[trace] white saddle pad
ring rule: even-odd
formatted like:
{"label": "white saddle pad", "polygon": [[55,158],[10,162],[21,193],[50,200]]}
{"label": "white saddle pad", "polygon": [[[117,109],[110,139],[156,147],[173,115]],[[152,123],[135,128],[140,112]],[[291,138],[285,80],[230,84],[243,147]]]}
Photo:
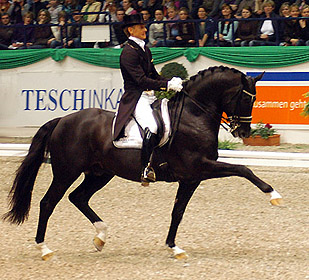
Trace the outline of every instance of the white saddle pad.
{"label": "white saddle pad", "polygon": [[[130,148],[141,149],[143,141],[138,125],[135,120],[132,117],[131,119],[128,123],[125,128],[125,137],[121,138],[117,141],[113,141],[114,146],[118,148]],[[161,105],[162,119],[163,117],[164,127],[164,133],[162,138],[160,141],[159,146],[163,146],[168,140],[170,135],[170,117],[168,111],[168,99],[162,99]],[[112,128],[113,135],[114,133],[114,129],[116,117],[115,117],[113,121]]]}

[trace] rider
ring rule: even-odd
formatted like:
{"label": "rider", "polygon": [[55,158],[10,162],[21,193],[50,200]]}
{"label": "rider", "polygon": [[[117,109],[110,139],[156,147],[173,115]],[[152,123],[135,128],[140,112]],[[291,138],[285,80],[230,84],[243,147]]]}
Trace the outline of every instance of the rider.
{"label": "rider", "polygon": [[[120,56],[120,67],[124,82],[124,93],[120,101],[119,107],[116,118],[114,136],[114,141],[124,136],[124,128],[129,118],[133,115],[145,132],[142,151],[142,162],[143,168],[141,180],[146,186],[149,181],[155,181],[155,173],[149,162],[152,152],[156,144],[155,141],[156,132],[152,124],[152,112],[150,109],[150,102],[144,102],[149,97],[152,101],[154,97],[154,90],[168,90],[181,91],[182,87],[182,81],[179,77],[174,77],[169,81],[160,76],[155,69],[150,51],[143,40],[146,40],[146,28],[142,17],[139,13],[134,15],[126,15],[124,18],[123,30],[128,37],[128,40]],[[135,110],[137,106],[139,110]]]}

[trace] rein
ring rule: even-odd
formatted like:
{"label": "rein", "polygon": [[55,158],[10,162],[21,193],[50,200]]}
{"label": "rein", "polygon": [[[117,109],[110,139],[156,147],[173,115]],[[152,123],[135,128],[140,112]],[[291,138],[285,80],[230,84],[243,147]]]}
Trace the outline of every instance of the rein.
{"label": "rein", "polygon": [[[200,104],[199,103],[196,99],[189,95],[189,93],[185,90],[183,88],[182,92],[190,99],[192,103],[196,105],[202,112],[210,114],[211,117],[216,121],[218,120],[209,113],[213,113],[219,117],[220,117],[220,126],[224,128],[227,131],[231,132],[233,128],[232,127],[232,126],[227,122],[231,120],[228,118],[223,117],[223,116],[218,114],[218,113],[211,111],[207,108]],[[223,123],[229,127],[229,129],[224,126]]]}
{"label": "rein", "polygon": [[[194,104],[203,112],[209,114],[217,123],[217,119],[211,114],[214,113],[219,117],[220,117],[220,125],[227,131],[233,131],[232,128],[228,122],[227,122],[229,119],[222,116],[215,112],[213,112],[198,103],[198,101],[191,96],[189,94],[185,89],[180,90],[182,91],[177,95],[175,102],[175,105],[176,109],[174,113],[174,117],[172,118],[174,122],[172,126],[172,134],[169,141],[168,150],[169,150],[174,139],[175,135],[178,130],[179,125],[184,105],[184,97],[187,96],[191,101]],[[223,126],[222,122],[231,128],[229,129],[224,126]]]}

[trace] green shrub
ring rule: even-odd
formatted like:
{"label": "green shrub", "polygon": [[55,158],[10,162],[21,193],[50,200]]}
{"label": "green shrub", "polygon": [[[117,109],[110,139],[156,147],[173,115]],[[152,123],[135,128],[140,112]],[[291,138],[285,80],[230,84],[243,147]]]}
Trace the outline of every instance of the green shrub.
{"label": "green shrub", "polygon": [[179,77],[183,80],[186,80],[188,77],[188,73],[186,69],[183,65],[176,62],[172,62],[163,66],[163,67],[161,70],[161,75],[166,78],[170,80],[171,79],[174,77]]}
{"label": "green shrub", "polygon": [[[176,62],[172,62],[163,66],[163,68],[161,70],[161,76],[168,79],[169,80],[173,78],[174,77],[179,77],[183,80],[186,80],[188,77],[188,73],[186,69],[183,65]],[[169,91],[155,91],[155,96],[159,99],[167,98],[168,99],[172,98],[176,93],[176,92],[171,90]]]}

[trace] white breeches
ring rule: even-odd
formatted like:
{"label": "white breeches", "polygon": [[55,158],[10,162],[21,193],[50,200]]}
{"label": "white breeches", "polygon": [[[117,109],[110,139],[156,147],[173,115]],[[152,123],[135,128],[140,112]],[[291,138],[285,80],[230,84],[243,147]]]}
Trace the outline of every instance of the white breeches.
{"label": "white breeches", "polygon": [[134,111],[134,116],[143,129],[147,127],[149,128],[152,133],[157,133],[157,125],[152,113],[152,109],[150,105],[156,100],[156,98],[152,90],[149,92],[143,92],[136,106],[135,113]]}

